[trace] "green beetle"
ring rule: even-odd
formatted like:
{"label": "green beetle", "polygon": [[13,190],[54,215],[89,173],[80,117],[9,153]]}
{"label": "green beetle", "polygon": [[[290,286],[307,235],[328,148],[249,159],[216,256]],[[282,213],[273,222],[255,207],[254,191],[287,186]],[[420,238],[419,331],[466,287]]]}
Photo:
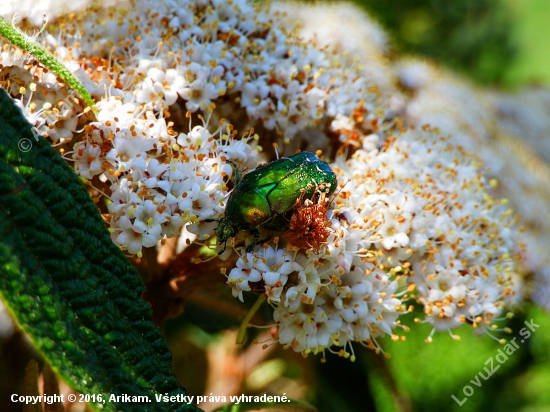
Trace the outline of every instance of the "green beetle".
{"label": "green beetle", "polygon": [[[309,152],[302,152],[288,157],[283,157],[264,166],[258,168],[245,175],[236,185],[228,199],[224,217],[219,220],[219,224],[215,231],[220,245],[236,235],[239,231],[252,231],[253,239],[246,249],[250,253],[259,241],[259,233],[258,228],[262,227],[276,231],[283,231],[288,228],[293,209],[303,190],[306,198],[312,198],[314,193],[321,185],[325,185],[327,195],[330,196],[336,188],[337,182],[336,175],[328,164]],[[225,252],[225,248],[220,253]]]}

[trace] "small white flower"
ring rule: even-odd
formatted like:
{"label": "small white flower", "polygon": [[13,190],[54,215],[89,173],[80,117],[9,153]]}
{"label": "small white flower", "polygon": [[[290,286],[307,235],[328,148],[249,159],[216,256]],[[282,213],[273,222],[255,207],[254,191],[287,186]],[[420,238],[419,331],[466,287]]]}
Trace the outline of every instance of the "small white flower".
{"label": "small white flower", "polygon": [[146,170],[147,165],[146,163],[147,151],[152,150],[156,143],[156,139],[150,139],[143,137],[134,137],[128,132],[120,134],[113,139],[113,148],[107,154],[105,158],[118,170],[122,172],[129,171],[135,168],[136,169],[142,171]]}
{"label": "small white flower", "polygon": [[101,174],[103,170],[101,158],[101,149],[99,145],[87,143],[88,142],[78,142],[74,147],[74,152],[72,157],[75,161],[74,167],[76,173],[85,178],[90,180],[95,176]]}
{"label": "small white flower", "polygon": [[167,106],[169,106],[175,103],[178,97],[178,92],[183,90],[186,83],[184,76],[174,69],[162,70],[156,67],[152,67],[147,70],[146,77],[136,95],[136,101],[139,103],[145,103],[149,104],[152,102],[161,101],[165,102]]}
{"label": "small white flower", "polygon": [[141,252],[142,247],[151,247],[156,245],[159,240],[156,236],[142,231],[142,228],[134,226],[127,216],[121,216],[116,222],[116,227],[113,225],[110,226],[115,230],[111,236],[116,243],[125,249],[131,254],[137,254]]}
{"label": "small white flower", "polygon": [[141,233],[146,233],[154,236],[159,240],[160,240],[162,229],[161,224],[167,221],[168,214],[164,211],[160,212],[161,208],[150,200],[146,200],[145,202],[136,206],[133,215],[135,219],[133,223],[134,228]]}
{"label": "small white flower", "polygon": [[246,253],[237,260],[236,267],[232,269],[228,277],[227,283],[232,287],[232,293],[234,297],[238,297],[243,303],[244,301],[242,291],[251,291],[249,282],[258,282],[262,280],[262,273],[255,268],[254,265],[256,257],[250,253]]}

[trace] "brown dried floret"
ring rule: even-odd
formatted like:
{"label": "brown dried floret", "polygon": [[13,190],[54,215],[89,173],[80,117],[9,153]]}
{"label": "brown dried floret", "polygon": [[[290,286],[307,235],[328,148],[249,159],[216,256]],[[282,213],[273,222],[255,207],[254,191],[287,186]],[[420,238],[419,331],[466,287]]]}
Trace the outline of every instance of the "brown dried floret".
{"label": "brown dried floret", "polygon": [[326,215],[329,208],[330,202],[326,197],[326,193],[321,190],[317,190],[311,199],[307,199],[302,202],[304,191],[298,200],[291,218],[289,230],[284,233],[284,237],[288,237],[288,242],[290,246],[300,249],[311,249],[318,255],[320,246],[325,243],[330,233],[329,228],[330,222]]}

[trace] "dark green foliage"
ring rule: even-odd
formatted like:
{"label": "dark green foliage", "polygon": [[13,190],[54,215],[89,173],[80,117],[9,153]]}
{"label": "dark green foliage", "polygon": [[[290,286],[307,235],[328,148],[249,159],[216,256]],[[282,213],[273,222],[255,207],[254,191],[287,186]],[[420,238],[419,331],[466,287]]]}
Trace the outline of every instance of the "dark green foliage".
{"label": "dark green foliage", "polygon": [[462,0],[458,1],[438,0],[355,0],[359,4],[365,7],[374,18],[382,23],[395,41],[397,48],[401,51],[429,56],[451,67],[464,73],[479,82],[497,84],[501,81],[510,62],[517,55],[512,39],[512,17],[501,0]]}
{"label": "dark green foliage", "polygon": [[[106,410],[195,410],[194,406],[154,402],[154,393],[187,395],[174,376],[170,364],[171,356],[161,332],[152,322],[150,308],[140,297],[144,289],[141,279],[118,248],[112,243],[101,216],[82,184],[65,162],[43,138],[34,138],[29,125],[4,91],[0,89],[0,296],[25,332],[29,335],[34,344],[63,380],[82,393],[147,395],[154,403],[146,405],[107,403],[101,406]],[[33,147],[27,152],[19,151],[18,144],[25,138]]]}

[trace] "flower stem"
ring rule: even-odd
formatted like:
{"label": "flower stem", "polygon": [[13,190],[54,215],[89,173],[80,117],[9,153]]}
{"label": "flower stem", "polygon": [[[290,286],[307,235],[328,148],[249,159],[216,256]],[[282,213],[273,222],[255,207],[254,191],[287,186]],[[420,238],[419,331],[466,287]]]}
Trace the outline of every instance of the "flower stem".
{"label": "flower stem", "polygon": [[266,299],[265,294],[261,294],[258,298],[252,307],[246,315],[241,324],[239,329],[236,341],[237,344],[241,344],[244,343],[247,328],[249,323],[254,315]]}
{"label": "flower stem", "polygon": [[33,56],[45,67],[52,71],[72,89],[76,91],[89,106],[94,110],[95,104],[91,96],[84,86],[71,71],[66,68],[56,57],[26,35],[13,26],[4,18],[0,17],[0,35],[7,39],[10,43],[29,53]]}

